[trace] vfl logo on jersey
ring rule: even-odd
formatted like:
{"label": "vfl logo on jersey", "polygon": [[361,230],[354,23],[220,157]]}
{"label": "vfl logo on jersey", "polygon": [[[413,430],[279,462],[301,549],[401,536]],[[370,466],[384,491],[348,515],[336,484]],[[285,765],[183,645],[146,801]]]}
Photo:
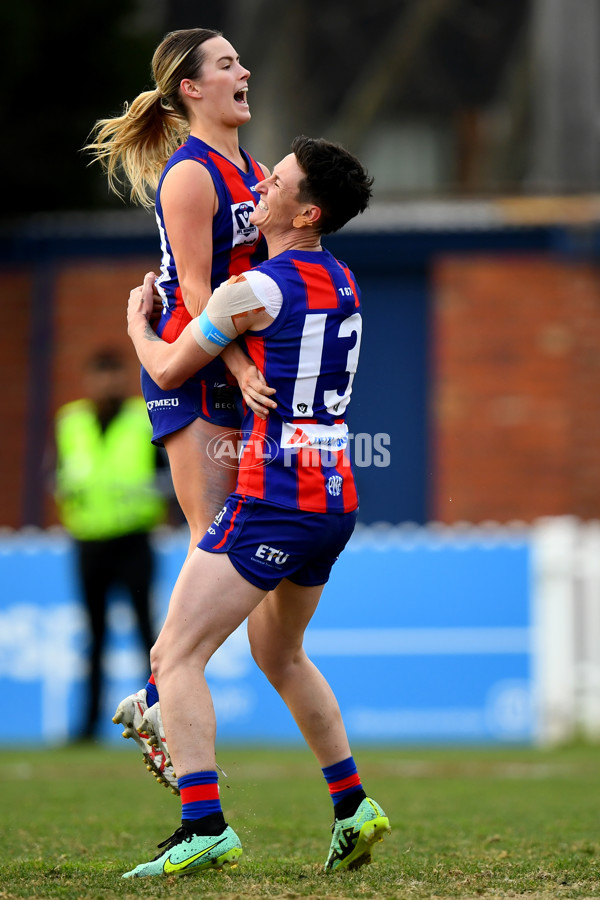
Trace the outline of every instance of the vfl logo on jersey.
{"label": "vfl logo on jersey", "polygon": [[338,475],[331,475],[327,481],[327,490],[330,495],[334,497],[340,496],[342,490],[342,486],[343,478]]}
{"label": "vfl logo on jersey", "polygon": [[240,245],[253,244],[257,242],[259,237],[259,229],[249,221],[250,214],[254,211],[255,207],[253,201],[241,201],[243,202],[231,205],[233,231],[232,246]]}
{"label": "vfl logo on jersey", "polygon": [[279,549],[273,548],[265,544],[260,544],[253,557],[262,561],[268,565],[276,565],[281,566],[287,561],[289,554]]}

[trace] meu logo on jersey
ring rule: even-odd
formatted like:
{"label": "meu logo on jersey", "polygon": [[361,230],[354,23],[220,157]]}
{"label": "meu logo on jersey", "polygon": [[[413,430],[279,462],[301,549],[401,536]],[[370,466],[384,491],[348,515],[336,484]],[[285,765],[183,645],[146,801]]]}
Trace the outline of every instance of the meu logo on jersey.
{"label": "meu logo on jersey", "polygon": [[265,544],[260,544],[254,554],[254,558],[263,561],[264,564],[281,566],[287,561],[289,554],[279,549],[273,548]]}

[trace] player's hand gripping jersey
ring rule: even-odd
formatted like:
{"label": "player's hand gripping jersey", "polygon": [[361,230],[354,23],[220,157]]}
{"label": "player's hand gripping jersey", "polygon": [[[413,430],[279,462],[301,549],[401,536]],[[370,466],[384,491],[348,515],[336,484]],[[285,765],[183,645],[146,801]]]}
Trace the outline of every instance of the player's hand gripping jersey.
{"label": "player's hand gripping jersey", "polygon": [[263,421],[248,411],[242,425],[244,445],[240,461],[236,493],[257,497],[281,505],[314,512],[347,512],[357,509],[358,499],[349,456],[345,417],[359,356],[362,325],[359,291],[351,271],[326,251],[287,251],[260,265],[257,270],[273,279],[281,291],[282,306],[273,323],[263,331],[248,331],[244,334],[248,352],[268,383],[276,389],[277,408]]}

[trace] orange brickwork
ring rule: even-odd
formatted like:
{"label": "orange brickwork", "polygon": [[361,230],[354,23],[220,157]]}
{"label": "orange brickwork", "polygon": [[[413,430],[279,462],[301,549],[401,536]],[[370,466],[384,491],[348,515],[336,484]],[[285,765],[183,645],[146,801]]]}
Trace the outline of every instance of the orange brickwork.
{"label": "orange brickwork", "polygon": [[[544,515],[574,514],[583,518],[600,518],[600,269],[585,263],[569,263],[541,257],[490,256],[440,258],[435,265],[432,281],[431,452],[430,518],[445,522],[531,520]],[[83,395],[82,372],[86,358],[95,350],[108,345],[121,347],[131,360],[131,392],[139,392],[139,368],[126,332],[126,306],[129,288],[140,281],[145,271],[158,265],[157,258],[73,260],[54,265],[55,281],[49,294],[54,305],[51,332],[52,362],[47,420],[40,429],[49,431],[53,414],[60,404]],[[30,270],[15,267],[2,271],[6,302],[11,304],[11,334],[3,333],[0,360],[4,405],[0,494],[0,526],[21,527],[26,483],[25,464],[29,394],[30,335],[34,284]],[[44,525],[58,521],[49,495],[45,497]],[[43,446],[35,448],[41,461]]]}
{"label": "orange brickwork", "polygon": [[132,393],[140,393],[139,364],[126,330],[126,310],[130,288],[141,283],[145,272],[153,268],[157,271],[157,261],[149,259],[109,261],[101,260],[73,262],[59,270],[56,282],[53,346],[54,352],[52,377],[54,409],[66,402],[82,396],[81,375],[88,357],[97,349],[107,347],[120,348],[131,361],[130,388]]}
{"label": "orange brickwork", "polygon": [[[130,288],[141,282],[145,272],[158,266],[157,258],[139,257],[134,259],[95,259],[57,263],[54,267],[54,283],[48,287],[48,296],[53,305],[53,316],[48,339],[52,341],[52,367],[50,373],[50,395],[46,421],[39,426],[39,432],[49,438],[54,413],[61,404],[85,396],[82,376],[85,362],[93,351],[106,347],[121,348],[130,360],[130,392],[140,394],[139,365],[126,331],[126,308]],[[24,269],[2,272],[6,301],[11,303],[11,333],[2,335],[2,352],[0,356],[0,376],[5,387],[4,412],[5,432],[2,436],[0,527],[20,528],[26,523],[22,521],[28,410],[30,406],[29,389],[30,337],[34,282],[28,271]],[[44,496],[44,526],[58,522],[51,496]],[[34,454],[41,467],[44,454],[44,446],[39,445]]]}
{"label": "orange brickwork", "polygon": [[2,387],[2,433],[0,437],[0,526],[16,527],[22,524],[20,520],[21,500],[25,475],[23,462],[25,458],[29,386],[28,379],[28,350],[30,335],[30,315],[33,278],[24,270],[4,270],[2,271],[3,301],[9,312],[10,330],[6,329],[0,336],[0,383]]}
{"label": "orange brickwork", "polygon": [[600,517],[600,268],[542,258],[494,257],[438,259],[433,279],[432,390],[431,428],[434,477],[431,515],[440,522],[531,520],[541,516],[571,514],[587,518]]}

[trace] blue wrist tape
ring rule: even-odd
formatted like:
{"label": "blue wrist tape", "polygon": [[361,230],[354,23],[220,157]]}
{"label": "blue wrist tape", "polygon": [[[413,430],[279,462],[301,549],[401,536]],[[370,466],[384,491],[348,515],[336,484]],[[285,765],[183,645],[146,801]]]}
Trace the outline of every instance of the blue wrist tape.
{"label": "blue wrist tape", "polygon": [[204,337],[212,343],[220,347],[224,348],[230,343],[232,339],[219,330],[210,320],[205,309],[201,314],[198,320],[199,327]]}

